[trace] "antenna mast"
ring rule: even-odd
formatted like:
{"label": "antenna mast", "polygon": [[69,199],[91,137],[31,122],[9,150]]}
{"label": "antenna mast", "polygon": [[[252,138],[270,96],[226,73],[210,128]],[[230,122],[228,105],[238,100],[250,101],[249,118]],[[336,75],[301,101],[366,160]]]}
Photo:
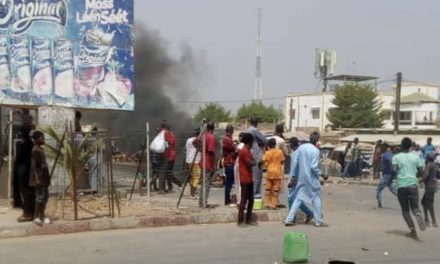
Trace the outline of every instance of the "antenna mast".
{"label": "antenna mast", "polygon": [[258,8],[258,22],[257,37],[257,41],[256,62],[256,71],[255,75],[254,92],[254,100],[261,100],[263,95],[262,86],[262,71],[261,67],[262,57],[262,50],[261,43],[262,45],[261,34],[261,8]]}

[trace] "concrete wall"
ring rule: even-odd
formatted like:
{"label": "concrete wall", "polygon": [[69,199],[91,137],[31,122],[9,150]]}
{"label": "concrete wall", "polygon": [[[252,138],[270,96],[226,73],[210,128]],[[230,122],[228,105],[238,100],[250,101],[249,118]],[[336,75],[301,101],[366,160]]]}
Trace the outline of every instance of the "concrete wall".
{"label": "concrete wall", "polygon": [[323,94],[309,94],[293,96],[286,98],[286,125],[288,129],[299,127],[305,128],[310,127],[317,127],[322,129],[330,123],[327,117],[328,109],[334,106],[331,101],[333,100],[333,95],[328,93]]}

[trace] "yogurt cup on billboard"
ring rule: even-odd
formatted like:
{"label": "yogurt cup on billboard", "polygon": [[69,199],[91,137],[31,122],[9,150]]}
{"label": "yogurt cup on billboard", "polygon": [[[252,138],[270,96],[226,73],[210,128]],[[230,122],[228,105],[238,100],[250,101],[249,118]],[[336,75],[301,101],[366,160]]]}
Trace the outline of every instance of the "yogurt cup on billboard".
{"label": "yogurt cup on billboard", "polygon": [[31,67],[29,45],[29,39],[25,36],[13,36],[10,41],[11,63],[11,71],[12,75],[11,84],[11,90],[13,93],[20,94],[29,93],[31,90]]}
{"label": "yogurt cup on billboard", "polygon": [[4,92],[10,88],[11,84],[11,76],[9,64],[10,60],[9,57],[8,42],[8,38],[4,36],[0,37],[0,90]]}
{"label": "yogurt cup on billboard", "polygon": [[54,60],[54,75],[55,93],[56,97],[62,99],[67,100],[74,97],[74,70],[73,49],[72,42],[66,39],[56,39],[53,44]]}
{"label": "yogurt cup on billboard", "polygon": [[109,45],[113,34],[102,33],[104,32],[95,29],[87,31],[82,41],[81,41],[77,65],[75,75],[75,91],[81,104],[90,103],[97,100],[97,88],[98,84],[103,78],[104,67],[110,56],[112,49]]}
{"label": "yogurt cup on billboard", "polygon": [[53,88],[52,62],[51,43],[48,39],[33,38],[31,44],[32,42],[32,87],[33,95],[38,102],[47,104],[52,94]]}

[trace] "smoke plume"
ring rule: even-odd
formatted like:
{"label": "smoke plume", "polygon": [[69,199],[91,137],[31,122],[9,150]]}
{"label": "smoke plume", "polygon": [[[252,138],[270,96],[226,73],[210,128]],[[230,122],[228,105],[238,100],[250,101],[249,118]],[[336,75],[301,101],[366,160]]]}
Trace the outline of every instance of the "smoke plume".
{"label": "smoke plume", "polygon": [[135,69],[136,73],[135,90],[135,112],[109,111],[85,112],[83,115],[84,119],[83,123],[96,124],[101,128],[106,129],[111,129],[113,136],[122,138],[145,132],[145,123],[150,122],[150,135],[154,135],[154,129],[158,127],[162,120],[166,120],[171,125],[171,129],[177,133],[187,133],[192,131],[193,125],[192,120],[189,114],[176,106],[173,100],[178,100],[182,101],[197,98],[195,83],[197,71],[197,59],[188,45],[183,45],[181,58],[176,59],[171,57],[167,50],[167,44],[161,37],[158,32],[148,29],[139,26],[136,31],[135,54]]}

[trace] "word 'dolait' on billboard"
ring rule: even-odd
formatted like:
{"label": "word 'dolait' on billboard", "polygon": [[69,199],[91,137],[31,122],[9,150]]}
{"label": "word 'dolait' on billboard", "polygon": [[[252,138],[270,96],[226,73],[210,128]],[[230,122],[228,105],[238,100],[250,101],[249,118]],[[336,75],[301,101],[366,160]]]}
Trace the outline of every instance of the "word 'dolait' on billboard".
{"label": "word 'dolait' on billboard", "polygon": [[134,52],[133,48],[134,34],[133,0],[0,0],[0,105],[25,105],[34,106],[49,105],[82,108],[134,110]]}

